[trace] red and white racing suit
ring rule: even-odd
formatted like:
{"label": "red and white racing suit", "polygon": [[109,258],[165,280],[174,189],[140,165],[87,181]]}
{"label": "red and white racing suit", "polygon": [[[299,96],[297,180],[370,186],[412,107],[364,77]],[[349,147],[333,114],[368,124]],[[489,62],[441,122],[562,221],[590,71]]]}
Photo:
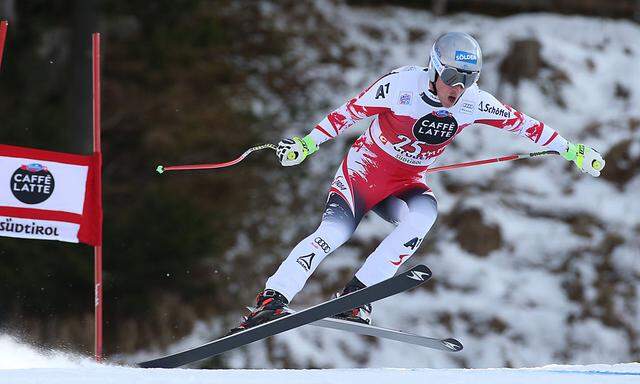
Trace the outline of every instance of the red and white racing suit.
{"label": "red and white racing suit", "polygon": [[527,138],[548,150],[565,151],[568,142],[550,127],[500,102],[493,96],[474,85],[467,89],[452,108],[444,108],[437,97],[429,91],[427,68],[415,66],[405,66],[385,75],[352,99],[332,112],[316,125],[310,135],[318,145],[337,136],[361,119],[374,116],[367,130],[356,140],[343,160],[331,185],[322,221],[317,230],[298,244],[276,272],[267,282],[266,287],[278,291],[290,300],[302,289],[307,279],[326,256],[349,239],[365,212],[373,210],[385,219],[398,225],[370,256],[356,274],[357,278],[367,286],[393,276],[401,264],[414,253],[435,221],[437,214],[435,197],[426,183],[426,171],[460,133],[472,124],[490,126]]}

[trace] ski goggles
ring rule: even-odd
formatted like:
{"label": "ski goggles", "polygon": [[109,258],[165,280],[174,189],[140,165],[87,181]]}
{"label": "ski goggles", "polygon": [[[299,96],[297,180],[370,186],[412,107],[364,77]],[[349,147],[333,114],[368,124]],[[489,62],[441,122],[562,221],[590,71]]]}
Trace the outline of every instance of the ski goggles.
{"label": "ski goggles", "polygon": [[459,84],[463,86],[465,89],[473,85],[478,80],[480,72],[476,71],[465,71],[452,67],[443,65],[435,54],[432,51],[431,59],[437,72],[444,83],[449,86],[453,87]]}
{"label": "ski goggles", "polygon": [[452,87],[460,84],[466,89],[473,85],[477,80],[479,76],[479,72],[468,71],[464,71],[451,67],[444,67],[440,74],[440,77],[445,84]]}

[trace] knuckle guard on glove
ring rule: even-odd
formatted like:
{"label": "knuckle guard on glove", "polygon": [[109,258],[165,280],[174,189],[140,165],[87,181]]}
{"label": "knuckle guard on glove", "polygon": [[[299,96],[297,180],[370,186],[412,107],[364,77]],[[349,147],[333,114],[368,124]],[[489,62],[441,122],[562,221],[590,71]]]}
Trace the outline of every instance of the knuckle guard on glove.
{"label": "knuckle guard on glove", "polygon": [[302,139],[298,137],[288,138],[281,140],[276,151],[278,158],[283,166],[293,166],[301,163],[310,155],[318,150],[317,146],[309,136]]}
{"label": "knuckle guard on glove", "polygon": [[291,166],[300,164],[306,157],[306,154],[304,153],[304,149],[299,138],[295,138],[291,139],[284,139],[279,142],[277,151],[278,157],[280,161],[283,166]]}
{"label": "knuckle guard on glove", "polygon": [[583,144],[569,144],[566,152],[561,154],[566,160],[574,162],[579,169],[584,173],[588,173],[592,176],[596,177],[600,176],[602,170],[603,170],[606,163],[600,153],[594,149]]}

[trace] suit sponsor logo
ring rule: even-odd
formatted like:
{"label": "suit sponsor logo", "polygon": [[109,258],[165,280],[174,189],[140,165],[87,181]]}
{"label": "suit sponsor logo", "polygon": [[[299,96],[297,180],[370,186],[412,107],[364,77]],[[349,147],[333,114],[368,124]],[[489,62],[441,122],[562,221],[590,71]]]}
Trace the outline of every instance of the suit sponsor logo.
{"label": "suit sponsor logo", "polygon": [[331,251],[331,247],[327,244],[325,240],[320,237],[316,237],[314,240],[314,247],[318,248],[319,247],[323,250],[325,254],[327,254]]}
{"label": "suit sponsor logo", "polygon": [[315,253],[310,254],[298,257],[296,261],[306,272],[310,271],[312,264],[313,259],[315,255]]}
{"label": "suit sponsor logo", "polygon": [[474,103],[463,100],[461,100],[461,103],[460,112],[466,114],[473,114],[474,107]]}
{"label": "suit sponsor logo", "polygon": [[380,98],[386,98],[389,92],[390,83],[387,83],[383,85],[380,85],[377,89],[375,98],[376,100]]}
{"label": "suit sponsor logo", "polygon": [[422,117],[415,122],[413,128],[413,133],[417,140],[428,144],[435,145],[442,144],[453,137],[458,131],[458,124],[455,118],[447,111],[443,110],[439,110]]}
{"label": "suit sponsor logo", "polygon": [[340,191],[344,192],[345,190],[346,192],[348,188],[345,184],[345,181],[343,176],[338,176],[334,181],[332,185],[334,187]]}
{"label": "suit sponsor logo", "polygon": [[415,251],[418,247],[422,241],[422,239],[417,237],[416,237],[403,244],[405,247],[409,248],[413,251]]}
{"label": "suit sponsor logo", "polygon": [[398,103],[401,105],[411,105],[412,99],[412,93],[410,92],[404,92],[400,94]]}
{"label": "suit sponsor logo", "polygon": [[494,106],[486,102],[481,101],[479,104],[479,111],[492,114],[498,116],[506,118],[510,118],[512,113],[508,110],[503,108],[497,107]]}

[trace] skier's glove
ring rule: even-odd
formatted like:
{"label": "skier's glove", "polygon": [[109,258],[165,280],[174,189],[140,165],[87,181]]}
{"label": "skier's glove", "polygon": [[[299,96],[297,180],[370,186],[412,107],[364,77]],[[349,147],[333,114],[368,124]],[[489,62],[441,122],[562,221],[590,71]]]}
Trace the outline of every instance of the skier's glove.
{"label": "skier's glove", "polygon": [[296,137],[283,139],[283,140],[279,142],[276,153],[280,161],[283,166],[293,166],[301,163],[310,155],[314,153],[318,150],[318,147],[312,139],[308,136],[302,138]]}
{"label": "skier's glove", "polygon": [[568,146],[567,151],[561,154],[567,161],[573,161],[582,172],[586,172],[595,177],[598,177],[603,169],[606,163],[602,156],[594,149],[583,144],[575,144],[569,143]]}

